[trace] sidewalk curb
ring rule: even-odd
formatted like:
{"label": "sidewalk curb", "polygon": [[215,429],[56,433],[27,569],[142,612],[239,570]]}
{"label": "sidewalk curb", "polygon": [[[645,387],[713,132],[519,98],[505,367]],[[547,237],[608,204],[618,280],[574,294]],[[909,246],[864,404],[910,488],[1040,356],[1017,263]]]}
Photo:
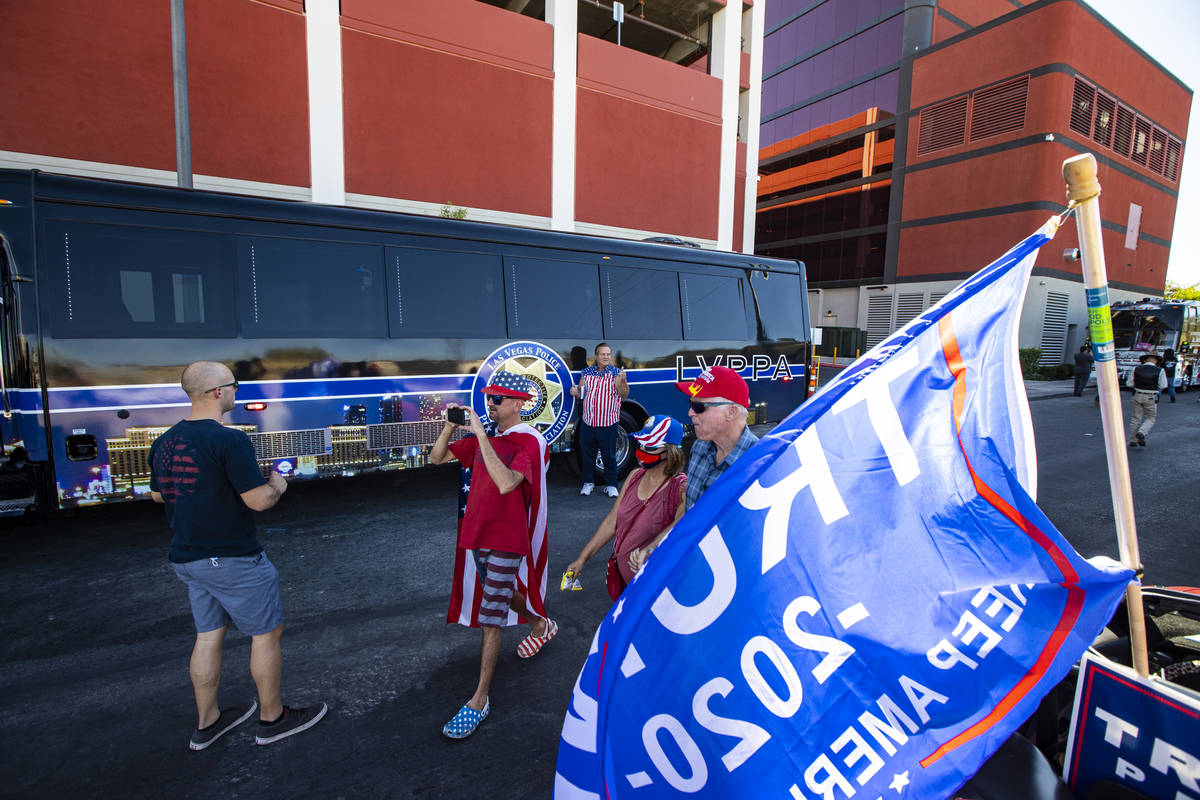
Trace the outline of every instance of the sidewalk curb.
{"label": "sidewalk curb", "polygon": [[1074,396],[1072,392],[1063,392],[1065,393],[1045,394],[1031,396],[1027,394],[1027,401],[1030,402],[1051,399],[1071,397]]}

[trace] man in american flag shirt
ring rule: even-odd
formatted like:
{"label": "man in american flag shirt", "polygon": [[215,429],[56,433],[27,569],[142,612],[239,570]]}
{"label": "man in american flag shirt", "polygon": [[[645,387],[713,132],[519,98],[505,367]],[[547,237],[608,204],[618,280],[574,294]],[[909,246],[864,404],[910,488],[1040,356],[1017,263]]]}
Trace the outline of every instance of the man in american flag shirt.
{"label": "man in american flag shirt", "polygon": [[628,396],[629,390],[624,369],[619,369],[612,364],[612,352],[608,343],[602,342],[595,347],[595,364],[582,370],[578,384],[571,387],[570,393],[582,401],[582,416],[580,430],[580,454],[582,469],[581,495],[589,495],[593,492],[597,450],[600,454],[604,465],[605,492],[610,497],[618,497],[619,491],[615,452],[621,401]]}

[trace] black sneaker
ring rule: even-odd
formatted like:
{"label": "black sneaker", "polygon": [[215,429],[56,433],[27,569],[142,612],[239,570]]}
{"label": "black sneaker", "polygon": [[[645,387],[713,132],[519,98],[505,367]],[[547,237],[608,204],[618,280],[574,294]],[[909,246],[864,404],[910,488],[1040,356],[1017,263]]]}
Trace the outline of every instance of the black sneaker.
{"label": "black sneaker", "polygon": [[308,729],[312,727],[324,717],[328,710],[325,702],[319,705],[300,708],[291,708],[284,705],[282,717],[272,723],[264,723],[260,721],[255,741],[256,745],[267,745]]}
{"label": "black sneaker", "polygon": [[194,751],[203,750],[212,744],[225,734],[248,719],[259,708],[256,700],[249,703],[222,710],[216,722],[206,728],[194,731],[189,742],[189,748]]}
{"label": "black sneaker", "polygon": [[1145,445],[1145,436],[1141,431],[1136,434],[1136,441],[1139,446],[1144,447]]}

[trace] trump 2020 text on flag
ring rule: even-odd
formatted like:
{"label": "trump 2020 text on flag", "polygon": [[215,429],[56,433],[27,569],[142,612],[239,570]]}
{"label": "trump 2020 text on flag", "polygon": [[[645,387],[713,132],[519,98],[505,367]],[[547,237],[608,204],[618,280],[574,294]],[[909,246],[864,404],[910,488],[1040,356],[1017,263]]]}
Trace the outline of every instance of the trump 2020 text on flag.
{"label": "trump 2020 text on flag", "polygon": [[658,797],[855,798],[943,798],[957,789],[1036,707],[1040,698],[1062,678],[1108,621],[1132,575],[1128,570],[1094,566],[1074,552],[1034,503],[1036,463],[1016,344],[1021,301],[1037,250],[1052,234],[1044,230],[1024,241],[860,359],[735,463],[683,518],[604,619],[576,684],[563,727],[554,789],[558,800]]}

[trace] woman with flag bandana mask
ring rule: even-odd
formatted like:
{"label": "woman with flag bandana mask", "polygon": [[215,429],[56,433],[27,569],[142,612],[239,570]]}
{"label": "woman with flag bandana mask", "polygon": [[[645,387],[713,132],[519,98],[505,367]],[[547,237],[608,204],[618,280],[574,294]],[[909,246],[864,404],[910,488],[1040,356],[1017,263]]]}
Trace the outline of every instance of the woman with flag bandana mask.
{"label": "woman with flag bandana mask", "polygon": [[629,435],[637,445],[636,458],[640,469],[633,471],[626,479],[611,509],[576,559],[568,565],[567,574],[577,579],[585,563],[611,540],[615,540],[613,553],[614,565],[609,569],[619,571],[619,578],[615,581],[621,590],[633,577],[628,556],[677,520],[684,514],[687,476],[683,474],[684,458],[681,448],[683,429],[681,423],[665,414],[649,418],[641,430]]}

